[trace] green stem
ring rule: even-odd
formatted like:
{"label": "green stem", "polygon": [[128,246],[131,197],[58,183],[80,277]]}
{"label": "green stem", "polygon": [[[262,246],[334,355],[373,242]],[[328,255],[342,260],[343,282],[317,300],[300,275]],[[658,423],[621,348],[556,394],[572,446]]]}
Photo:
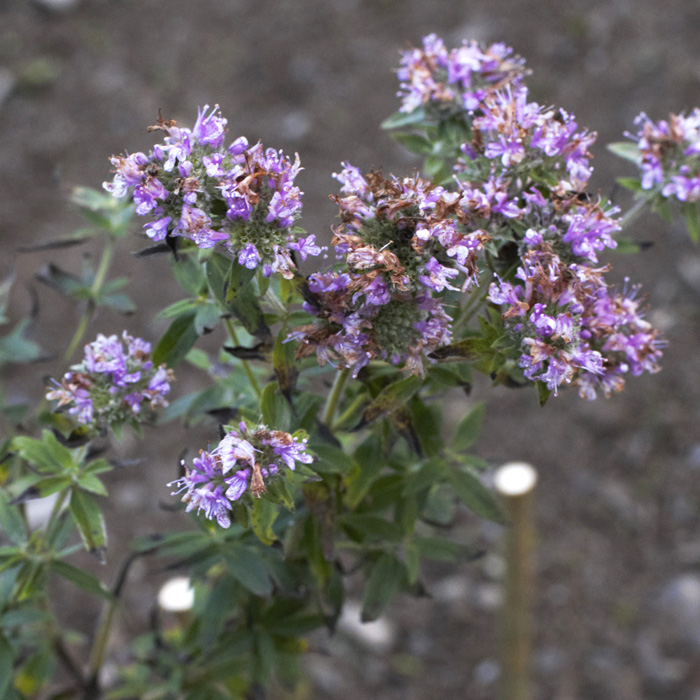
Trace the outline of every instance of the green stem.
{"label": "green stem", "polygon": [[331,427],[336,410],[339,403],[344,385],[351,371],[347,368],[338,372],[336,375],[324,409],[322,421],[326,426]]}
{"label": "green stem", "polygon": [[335,431],[341,427],[351,418],[353,414],[362,403],[366,401],[366,396],[360,395],[355,398],[341,415],[335,421],[331,429]]}
{"label": "green stem", "polygon": [[93,645],[89,662],[88,679],[88,689],[95,689],[99,687],[99,674],[103,664],[115,611],[116,611],[117,597],[106,603],[100,616],[96,633],[95,640]]}
{"label": "green stem", "polygon": [[465,304],[462,308],[457,319],[453,324],[452,329],[453,334],[456,338],[457,331],[467,324],[480,309],[483,302],[488,294],[491,278],[488,283],[484,284],[479,292],[473,291]]}
{"label": "green stem", "polygon": [[[254,390],[259,400],[262,393],[258,382],[248,361],[244,359],[239,359],[247,376],[250,384]],[[240,344],[233,324],[229,318],[225,322],[232,341],[237,346]]]}
{"label": "green stem", "polygon": [[287,308],[275,294],[269,286],[268,288],[263,296],[262,300],[269,305],[273,313],[283,318],[287,316],[288,312]]}
{"label": "green stem", "polygon": [[638,218],[648,204],[649,206],[650,200],[645,198],[643,199],[638,199],[628,211],[623,216],[619,221],[619,224],[622,230],[623,230],[631,223]]}
{"label": "green stem", "polygon": [[71,490],[69,487],[59,492],[58,496],[53,506],[45,531],[47,540],[50,541],[52,537],[53,531],[64,504]]}
{"label": "green stem", "polygon": [[82,339],[87,329],[89,323],[93,318],[96,308],[94,300],[101,290],[106,278],[107,273],[115,252],[115,245],[112,238],[107,238],[93,282],[90,288],[90,294],[91,298],[86,307],[82,315],[75,333],[63,357],[62,368],[62,373],[66,370],[75,351]]}

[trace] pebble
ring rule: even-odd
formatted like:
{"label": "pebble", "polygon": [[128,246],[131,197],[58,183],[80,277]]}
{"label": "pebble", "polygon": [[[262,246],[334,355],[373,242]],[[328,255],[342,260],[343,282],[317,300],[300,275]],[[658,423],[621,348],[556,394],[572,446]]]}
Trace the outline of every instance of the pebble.
{"label": "pebble", "polygon": [[475,682],[483,686],[488,686],[494,683],[500,677],[500,666],[494,659],[485,659],[476,666],[473,674]]}
{"label": "pebble", "polygon": [[362,623],[361,618],[361,604],[349,600],[344,607],[338,625],[338,631],[352,638],[370,650],[379,653],[386,653],[393,647],[396,637],[395,627],[385,618],[380,618],[371,622]]}
{"label": "pebble", "polygon": [[8,69],[4,68],[0,68],[0,109],[12,93],[17,81],[13,73]]}
{"label": "pebble", "polygon": [[34,0],[35,4],[44,9],[53,12],[66,12],[72,10],[79,4],[79,0]]}
{"label": "pebble", "polygon": [[48,524],[54,505],[58,497],[57,493],[43,498],[33,499],[26,502],[25,507],[25,512],[29,526],[32,531],[43,528]]}
{"label": "pebble", "polygon": [[665,585],[658,597],[657,604],[660,618],[664,623],[664,632],[679,642],[688,643],[700,650],[700,575],[687,573],[675,577]]}

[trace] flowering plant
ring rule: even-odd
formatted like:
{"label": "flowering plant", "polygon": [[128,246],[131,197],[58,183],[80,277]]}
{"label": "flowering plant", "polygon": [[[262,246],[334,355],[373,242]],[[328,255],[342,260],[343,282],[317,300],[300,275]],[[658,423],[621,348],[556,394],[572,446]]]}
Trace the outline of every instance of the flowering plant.
{"label": "flowering plant", "polygon": [[[4,544],[0,549],[0,654],[9,661],[0,668],[0,695],[15,700],[68,683],[62,697],[245,697],[274,677],[293,685],[308,631],[334,627],[342,610],[347,572],[364,572],[362,620],[376,619],[398,591],[420,592],[422,559],[453,560],[468,553],[469,546],[441,533],[461,504],[483,518],[504,522],[499,505],[479,476],[489,465],[470,453],[484,413],[481,403],[470,407],[451,436],[442,431],[440,398],[449,387],[469,390],[476,370],[497,384],[535,387],[542,404],[571,385],[587,400],[622,390],[628,377],[658,371],[664,340],[646,319],[638,286],[613,287],[605,280],[611,266],[600,261],[644,205],[662,209],[670,198],[679,200],[692,235],[697,236],[698,113],[655,124],[642,115],[634,142],[611,147],[641,167],[641,180],[622,180],[639,198],[628,214],[588,187],[595,133],[581,128],[570,113],[530,101],[525,62],[506,46],[467,42],[451,51],[433,34],[401,57],[398,112],[383,123],[401,144],[426,158],[422,173],[399,177],[342,163],[335,200],[340,218],[319,269],[305,276],[298,266],[326,250],[299,226],[303,194],[295,184],[301,160],[237,137],[227,146],[227,122],[217,106],[201,108],[191,130],[161,116],[151,130],[163,138],[150,152],[112,156],[113,174],[106,195],[82,189],[74,197],[106,243],[100,265],[81,279],[50,265],[41,279],[86,305],[82,319],[63,360],[68,367],[97,307],[134,311],[121,279],[106,281],[115,244],[127,234],[132,215],[147,217],[145,259],[163,252],[186,295],[160,312],[171,324],[155,345],[127,334],[104,336],[86,345],[84,359],[51,382],[46,397],[56,410],[39,412],[42,437],[19,434],[2,444],[4,466],[0,508]],[[104,559],[108,539],[98,498],[108,493],[100,477],[115,465],[99,455],[106,437],[120,438],[124,424],[138,431],[142,422],[206,419],[220,418],[218,443],[182,460],[170,490],[198,528],[140,539],[113,589],[68,561],[74,528],[89,551]],[[130,649],[118,674],[107,681],[103,672],[111,624],[130,561],[149,553],[175,558],[194,586],[194,611],[169,635],[157,625]],[[105,600],[86,671],[76,662],[50,601],[48,585],[54,574]],[[204,370],[208,383],[187,396],[171,390],[175,366]],[[24,508],[31,499],[55,497],[49,520],[39,528],[29,526]],[[23,339],[21,326],[13,332],[16,361],[36,358],[41,350]],[[200,337],[220,326],[228,337],[214,353],[196,346]]]}

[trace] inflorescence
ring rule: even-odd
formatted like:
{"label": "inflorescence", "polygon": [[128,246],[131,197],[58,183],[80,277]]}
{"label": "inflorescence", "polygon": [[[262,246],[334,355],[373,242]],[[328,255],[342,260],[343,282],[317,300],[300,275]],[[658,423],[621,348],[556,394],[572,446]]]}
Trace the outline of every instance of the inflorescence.
{"label": "inflorescence", "polygon": [[124,330],[122,337],[98,335],[95,341],[85,346],[85,356],[83,361],[64,374],[60,384],[52,379],[54,386],[47,394],[48,400],[58,400],[58,408],[67,407],[68,412],[79,424],[95,426],[98,430],[128,422],[144,419],[143,407],[154,409],[168,406],[165,396],[170,392],[170,384],[174,379],[174,373],[164,365],[155,367],[151,359],[151,345],[144,340],[130,336]]}
{"label": "inflorescence", "polygon": [[482,231],[468,229],[468,215],[460,204],[460,195],[419,178],[387,179],[377,172],[364,175],[355,167],[345,162],[343,171],[335,176],[342,185],[341,196],[333,197],[340,207],[341,225],[336,229],[332,243],[342,263],[342,270],[316,273],[309,278],[310,299],[304,306],[318,318],[314,325],[297,330],[292,336],[300,340],[299,355],[304,356],[316,352],[320,364],[329,362],[352,369],[354,375],[371,360],[377,358],[404,365],[411,373],[423,375],[426,354],[451,341],[450,318],[437,295],[447,289],[466,292],[478,283],[477,256],[488,236]]}
{"label": "inflorescence", "polygon": [[286,468],[293,471],[297,463],[310,464],[314,458],[306,452],[306,439],[293,436],[283,431],[271,430],[261,425],[252,428],[242,422],[235,428],[230,430],[212,451],[200,451],[199,457],[195,458],[191,467],[181,461],[186,475],[170,484],[177,487],[177,494],[183,493],[181,500],[187,504],[186,511],[203,511],[208,519],[217,521],[221,527],[228,528],[231,523],[230,512],[234,502],[240,499],[248,490],[253,496],[258,497],[267,490],[265,483]]}
{"label": "inflorescence", "polygon": [[642,190],[655,190],[665,198],[675,198],[682,202],[700,202],[700,109],[696,108],[688,115],[680,115],[670,114],[668,121],[660,120],[657,124],[642,112],[636,119],[634,123],[640,127],[636,134],[627,134],[635,141],[639,151],[638,164],[642,173],[641,184]]}
{"label": "inflorescence", "polygon": [[260,142],[251,147],[245,137],[238,137],[227,149],[224,145],[227,121],[221,115],[217,104],[209,113],[207,105],[199,110],[193,129],[178,127],[176,121],[160,119],[150,130],[165,132],[166,136],[148,155],[140,152],[111,158],[115,174],[112,181],[103,186],[116,197],[131,196],[138,215],[150,215],[156,219],[144,226],[147,235],[154,241],[161,241],[168,237],[184,237],[200,248],[211,248],[220,242],[249,270],[260,266],[266,277],[277,271],[290,279],[295,268],[292,256],[296,252],[303,259],[320,254],[321,248],[315,244],[315,235],[302,236],[303,230],[293,227],[302,210],[301,192],[293,182],[301,169],[298,155],[293,163],[282,152],[264,148]]}

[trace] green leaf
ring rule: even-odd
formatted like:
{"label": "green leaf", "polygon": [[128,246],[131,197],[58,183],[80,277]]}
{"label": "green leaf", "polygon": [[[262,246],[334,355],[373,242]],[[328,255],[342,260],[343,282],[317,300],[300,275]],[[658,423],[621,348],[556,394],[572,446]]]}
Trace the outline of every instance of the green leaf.
{"label": "green leaf", "polygon": [[616,177],[616,182],[624,188],[633,192],[638,192],[642,191],[641,181],[639,178],[629,177]]}
{"label": "green leaf", "polygon": [[25,521],[17,506],[9,504],[10,499],[6,489],[0,490],[0,528],[3,534],[9,538],[14,543],[20,545],[26,543],[28,536]]}
{"label": "green leaf", "polygon": [[272,583],[267,566],[257,552],[253,549],[245,546],[238,545],[227,547],[221,552],[228,570],[237,581],[252,593],[259,596],[269,596],[272,592]]}
{"label": "green leaf", "polygon": [[280,392],[279,386],[277,382],[269,382],[263,389],[260,401],[260,406],[262,421],[267,427],[276,430],[288,431],[291,425],[291,410],[289,405]]}
{"label": "green leaf", "polygon": [[458,426],[452,447],[455,451],[460,452],[465,451],[472,447],[479,436],[485,415],[485,404],[480,402],[461,420]]}
{"label": "green leaf", "polygon": [[414,544],[422,557],[435,561],[452,562],[463,556],[468,555],[474,556],[479,554],[475,550],[471,550],[463,545],[438,537],[415,537]]}
{"label": "green leaf", "polygon": [[379,477],[386,463],[381,450],[380,439],[375,435],[371,435],[356,451],[354,457],[354,464],[346,480],[347,490],[345,501],[350,508],[354,508],[358,506],[372,485]]}
{"label": "green leaf", "polygon": [[402,539],[403,535],[402,529],[395,523],[373,514],[357,513],[346,513],[340,519],[340,523],[353,538],[357,539],[354,535],[360,535],[361,540],[392,542],[398,542]]}
{"label": "green leaf", "polygon": [[642,249],[639,243],[629,238],[625,237],[616,238],[617,247],[614,249],[616,254],[634,254],[638,253]]}
{"label": "green leaf", "polygon": [[537,386],[539,403],[542,408],[547,402],[550,397],[552,392],[547,386],[544,382],[537,382]]}
{"label": "green leaf", "polygon": [[158,366],[164,363],[169,367],[174,367],[185,358],[199,337],[195,327],[195,313],[191,312],[175,319],[159,341],[153,353],[153,364]]}
{"label": "green leaf", "polygon": [[338,448],[330,444],[313,442],[309,447],[310,451],[316,454],[316,458],[311,467],[315,471],[319,473],[337,473],[350,474],[357,465],[354,459]]}
{"label": "green leaf", "polygon": [[284,505],[288,510],[293,511],[295,508],[294,498],[289,490],[287,479],[283,477],[271,479],[267,484],[267,490],[265,497],[274,503]]}
{"label": "green leaf", "polygon": [[186,292],[195,297],[206,291],[206,279],[201,265],[194,255],[181,255],[176,259],[173,255],[171,258],[171,266],[173,275],[178,283]]}
{"label": "green leaf", "polygon": [[700,236],[700,220],[698,214],[698,205],[694,202],[686,202],[681,205],[681,211],[683,215],[688,233],[692,241],[697,244]]}
{"label": "green leaf", "polygon": [[85,473],[78,478],[78,483],[81,488],[85,490],[100,496],[107,496],[108,494],[106,487],[98,477],[91,473]]}
{"label": "green leaf", "polygon": [[99,596],[108,600],[112,600],[113,596],[96,577],[86,571],[73,566],[63,561],[55,560],[50,563],[50,569],[55,573],[68,580],[89,593]]}
{"label": "green leaf", "polygon": [[136,306],[129,296],[123,293],[117,293],[113,294],[100,294],[95,301],[98,306],[110,308],[120,313],[127,315],[134,313],[136,310]]}
{"label": "green leaf", "polygon": [[482,338],[476,337],[469,337],[448,345],[443,346],[430,353],[430,357],[439,361],[451,359],[474,360],[478,358],[482,348],[483,342]]}
{"label": "green leaf", "polygon": [[400,128],[407,126],[419,124],[425,120],[426,115],[423,107],[419,107],[409,112],[398,112],[386,119],[381,124],[381,128],[386,130]]}
{"label": "green leaf", "polygon": [[477,476],[468,470],[463,471],[455,470],[449,474],[449,479],[460,501],[476,514],[486,519],[506,525],[507,520],[495,495],[483,485]]}
{"label": "green leaf", "polygon": [[238,263],[235,259],[231,263],[226,284],[226,293],[225,298],[227,303],[230,304],[238,297],[249,284],[255,276],[256,268],[251,269]]}
{"label": "green leaf", "polygon": [[218,325],[220,316],[219,310],[215,304],[211,303],[206,303],[200,306],[196,309],[194,324],[196,333],[200,336],[212,331]]}
{"label": "green leaf", "polygon": [[427,405],[415,394],[410,403],[412,415],[412,426],[419,440],[421,448],[426,456],[431,457],[435,456],[440,453],[444,445],[442,433],[442,423],[439,410],[437,407]]}
{"label": "green leaf", "polygon": [[430,154],[433,150],[433,145],[428,139],[421,135],[412,133],[399,132],[392,134],[392,138],[403,146],[412,153],[421,154]]}
{"label": "green leaf", "polygon": [[278,539],[273,529],[273,525],[278,515],[278,508],[276,504],[268,500],[262,498],[253,500],[253,506],[249,510],[249,515],[252,529],[254,533],[263,544],[267,545],[271,545]]}
{"label": "green leaf", "polygon": [[449,470],[449,466],[443,459],[433,458],[421,465],[419,469],[407,473],[403,484],[402,493],[403,496],[411,496],[430,488],[444,479]]}
{"label": "green leaf", "polygon": [[5,698],[6,694],[12,683],[13,673],[13,664],[14,656],[12,648],[4,635],[0,634],[0,697]]}
{"label": "green leaf", "polygon": [[362,418],[361,425],[365,425],[385,417],[405,404],[418,390],[421,386],[423,382],[422,378],[412,375],[411,376],[401,379],[390,384],[377,395],[365,410]]}
{"label": "green leaf", "polygon": [[96,500],[86,492],[77,487],[72,490],[69,505],[70,512],[79,530],[84,545],[89,552],[97,557],[100,561],[104,561],[104,552],[106,548],[106,533],[104,519],[100,508]]}
{"label": "green leaf", "polygon": [[61,269],[52,263],[50,263],[45,266],[35,275],[36,279],[62,294],[69,297],[82,300],[91,299],[93,295],[91,285],[86,283],[76,276]]}
{"label": "green leaf", "polygon": [[273,367],[279,384],[280,390],[284,396],[291,399],[292,392],[294,391],[299,373],[298,363],[295,359],[295,351],[294,344],[284,342],[287,334],[284,328],[276,336],[272,357],[273,361]]}
{"label": "green leaf", "polygon": [[9,363],[28,363],[36,360],[42,355],[42,350],[38,344],[25,338],[24,334],[30,322],[29,318],[21,320],[17,323],[10,333],[0,339],[0,364]]}
{"label": "green leaf", "polygon": [[363,598],[361,618],[362,622],[368,622],[378,618],[399,589],[406,577],[405,567],[392,555],[383,553],[371,566]]}
{"label": "green leaf", "polygon": [[214,297],[226,311],[233,311],[232,303],[244,289],[249,286],[255,274],[255,269],[249,269],[241,265],[237,261],[233,261],[218,253],[214,253],[208,259],[205,266],[205,276],[210,289]]}
{"label": "green leaf", "polygon": [[638,162],[640,155],[639,149],[635,143],[629,142],[615,142],[607,145],[608,150],[614,154],[624,159],[634,163]]}
{"label": "green leaf", "polygon": [[270,330],[266,322],[255,291],[253,283],[243,287],[234,298],[227,302],[231,311],[247,331],[256,338],[266,343],[271,343],[272,335]]}
{"label": "green leaf", "polygon": [[54,434],[48,430],[43,430],[42,439],[38,440],[24,436],[13,437],[11,449],[19,453],[21,457],[35,466],[42,472],[59,473],[65,470],[72,470],[75,466],[72,450],[60,444]]}

